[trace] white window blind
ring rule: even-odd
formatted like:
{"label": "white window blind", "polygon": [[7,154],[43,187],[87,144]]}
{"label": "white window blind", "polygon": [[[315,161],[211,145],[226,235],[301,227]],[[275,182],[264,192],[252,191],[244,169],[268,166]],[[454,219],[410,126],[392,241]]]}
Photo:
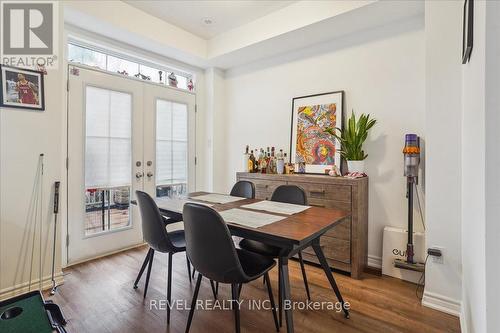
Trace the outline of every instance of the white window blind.
{"label": "white window blind", "polygon": [[85,164],[85,188],[105,188],[131,185],[131,146],[132,96],[127,93],[87,86],[86,91],[86,141]]}
{"label": "white window blind", "polygon": [[156,179],[157,185],[163,185],[187,183],[188,165],[188,112],[187,105],[159,99],[158,98],[156,106]]}

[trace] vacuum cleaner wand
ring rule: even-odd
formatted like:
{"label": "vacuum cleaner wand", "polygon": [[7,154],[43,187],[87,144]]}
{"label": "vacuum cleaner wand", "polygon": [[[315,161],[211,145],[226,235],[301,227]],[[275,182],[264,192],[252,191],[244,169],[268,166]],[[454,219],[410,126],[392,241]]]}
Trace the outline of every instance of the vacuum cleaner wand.
{"label": "vacuum cleaner wand", "polygon": [[60,183],[61,182],[57,181],[54,186],[54,206],[53,210],[54,216],[54,236],[53,240],[52,259],[52,267],[51,276],[52,288],[50,294],[54,295],[57,289],[57,287],[55,279],[55,256],[57,232],[57,220],[59,205],[59,193]]}
{"label": "vacuum cleaner wand", "polygon": [[418,172],[420,160],[420,146],[419,137],[415,134],[406,134],[405,139],[405,146],[403,150],[404,158],[404,175],[407,179],[407,188],[408,210],[408,230],[407,255],[407,264],[414,264],[413,232],[413,191],[414,187],[418,182]]}

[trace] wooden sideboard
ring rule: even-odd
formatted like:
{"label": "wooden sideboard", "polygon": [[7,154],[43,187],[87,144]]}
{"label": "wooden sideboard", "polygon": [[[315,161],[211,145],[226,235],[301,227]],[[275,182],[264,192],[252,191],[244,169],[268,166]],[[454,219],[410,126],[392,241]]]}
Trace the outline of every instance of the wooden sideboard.
{"label": "wooden sideboard", "polygon": [[[272,193],[276,187],[287,184],[300,186],[305,190],[309,205],[322,207],[342,209],[351,212],[351,217],[347,218],[338,225],[327,232],[321,239],[321,246],[331,267],[343,271],[350,272],[352,278],[360,279],[367,265],[368,225],[368,177],[356,179],[349,179],[342,177],[333,177],[324,175],[302,174],[294,174],[286,175],[251,173],[239,172],[236,180],[246,180],[255,183],[256,199],[269,199]],[[319,263],[312,248],[308,248],[303,251],[304,260],[315,263]]]}

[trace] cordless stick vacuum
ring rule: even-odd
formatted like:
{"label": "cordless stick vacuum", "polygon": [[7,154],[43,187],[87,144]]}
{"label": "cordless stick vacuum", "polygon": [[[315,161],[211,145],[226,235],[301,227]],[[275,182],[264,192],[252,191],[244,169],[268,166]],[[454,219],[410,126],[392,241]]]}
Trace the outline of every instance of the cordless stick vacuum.
{"label": "cordless stick vacuum", "polygon": [[52,265],[51,276],[52,288],[50,294],[54,295],[57,289],[57,287],[55,279],[55,261],[56,249],[57,227],[57,220],[59,205],[59,193],[60,183],[61,182],[57,181],[54,186],[54,205],[53,209],[54,217],[54,235],[53,239],[52,260]]}
{"label": "cordless stick vacuum", "polygon": [[420,272],[424,270],[424,265],[420,263],[416,263],[414,259],[413,228],[413,191],[418,183],[418,172],[420,160],[420,142],[419,137],[415,134],[406,134],[405,139],[405,146],[403,150],[404,158],[404,175],[407,180],[407,188],[408,210],[408,235],[406,255],[406,260],[396,259],[394,265],[398,268],[406,269]]}

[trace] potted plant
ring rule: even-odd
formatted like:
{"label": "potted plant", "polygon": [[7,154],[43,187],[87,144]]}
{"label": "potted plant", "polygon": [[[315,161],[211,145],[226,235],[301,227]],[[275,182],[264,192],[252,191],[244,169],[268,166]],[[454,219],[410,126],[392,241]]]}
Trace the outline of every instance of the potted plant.
{"label": "potted plant", "polygon": [[367,137],[369,130],[376,124],[376,119],[370,119],[370,115],[361,114],[357,120],[353,111],[344,129],[329,127],[324,129],[325,132],[332,135],[341,142],[341,149],[339,152],[347,161],[349,172],[357,172],[364,173],[364,161],[368,155],[364,151],[362,147]]}

